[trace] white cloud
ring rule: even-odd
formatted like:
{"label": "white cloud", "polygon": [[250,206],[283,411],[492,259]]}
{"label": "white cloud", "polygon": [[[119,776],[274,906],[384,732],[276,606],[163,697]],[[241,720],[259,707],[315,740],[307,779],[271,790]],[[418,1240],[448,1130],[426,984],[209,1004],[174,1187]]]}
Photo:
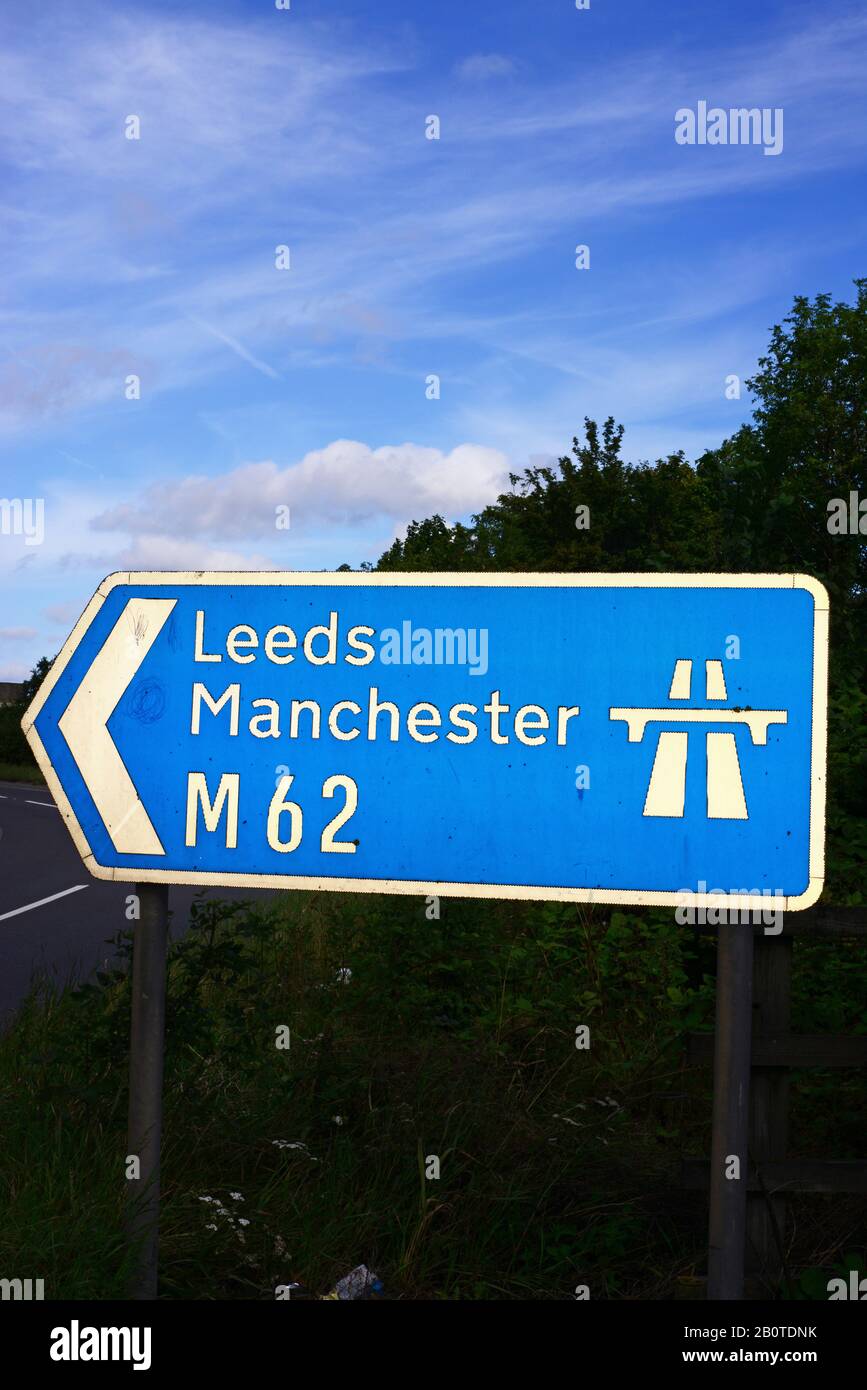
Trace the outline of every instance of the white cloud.
{"label": "white cloud", "polygon": [[507,485],[508,461],[504,452],[468,442],[447,452],[410,443],[373,449],[359,441],[339,440],[305,455],[299,463],[282,468],[272,461],[248,463],[220,476],[193,476],[152,485],[135,502],[118,504],[94,517],[93,530],[122,531],[140,535],[232,539],[277,538],[276,508],[289,506],[292,528],[313,522],[356,523],[377,517],[420,518],[438,510],[447,516],[461,516],[490,502]]}
{"label": "white cloud", "polygon": [[9,628],[0,628],[0,640],[7,641],[31,640],[36,634],[36,629],[29,627],[11,627]]}

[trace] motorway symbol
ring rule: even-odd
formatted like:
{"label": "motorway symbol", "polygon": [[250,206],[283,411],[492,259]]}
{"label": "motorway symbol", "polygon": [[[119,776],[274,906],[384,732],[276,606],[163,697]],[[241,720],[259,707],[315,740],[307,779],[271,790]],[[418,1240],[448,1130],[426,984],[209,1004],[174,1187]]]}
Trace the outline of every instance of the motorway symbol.
{"label": "motorway symbol", "polygon": [[[709,708],[631,709],[611,709],[609,718],[627,721],[629,742],[641,741],[647,722],[743,723],[748,727],[754,744],[766,745],[768,725],[787,723],[787,711],[724,709],[715,704]],[[748,819],[735,736],[729,732],[708,732],[706,736],[707,774],[706,778],[707,814],[709,818]],[[684,732],[660,732],[643,812],[645,816],[683,817],[689,735]],[[726,700],[727,692],[721,660],[707,659],[706,665],[706,699],[714,702]],[[670,701],[690,699],[692,660],[676,660],[669,695]]]}
{"label": "motorway symbol", "polygon": [[790,908],[807,907],[822,891],[828,606],[824,588],[810,577],[787,575],[540,575],[216,573],[113,574],[99,587],[25,716],[23,726],[86,866],[95,876],[115,880],[658,904],[677,903],[684,892],[737,893],[743,907],[778,893]]}

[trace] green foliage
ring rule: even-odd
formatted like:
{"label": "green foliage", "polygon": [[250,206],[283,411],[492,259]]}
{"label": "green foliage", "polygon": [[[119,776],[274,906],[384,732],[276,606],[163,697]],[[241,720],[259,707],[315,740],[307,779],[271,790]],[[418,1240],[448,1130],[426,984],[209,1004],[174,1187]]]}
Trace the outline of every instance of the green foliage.
{"label": "green foliage", "polygon": [[15,766],[35,766],[35,761],[21,729],[21,719],[26,706],[17,702],[12,704],[0,705],[0,762]]}
{"label": "green foliage", "polygon": [[37,662],[27,679],[23,682],[22,687],[21,701],[25,710],[34,697],[51,667],[54,660],[43,656]]}
{"label": "green foliage", "polygon": [[41,785],[43,781],[42,773],[35,763],[29,764],[0,762],[0,781],[24,782],[35,785]]}
{"label": "green foliage", "polygon": [[23,769],[36,767],[35,759],[21,729],[21,720],[38,688],[51,666],[52,662],[43,656],[37,663],[27,680],[23,682],[21,698],[16,702],[6,705],[0,705],[0,763]]}
{"label": "green foliage", "polygon": [[[546,906],[443,902],[441,921],[429,921],[420,900],[292,894],[269,905],[198,903],[190,931],[171,948],[168,979],[162,1268],[166,1296],[272,1298],[274,1284],[296,1278],[320,1291],[362,1259],[383,1274],[394,1297],[564,1297],[588,1277],[600,1291],[638,1293],[648,1285],[642,1261],[662,1230],[674,1241],[682,1216],[659,1202],[674,1180],[669,1128],[682,1102],[664,1100],[685,1006],[697,1002],[704,1023],[709,999],[686,982],[692,939],[683,928],[648,934],[642,922]],[[0,1264],[39,1269],[52,1296],[117,1296],[121,1260],[116,1238],[125,1141],[129,936],[113,939],[121,964],[75,992],[32,999],[0,1045],[1,1201]],[[593,1049],[577,1058],[574,1028],[583,1021],[593,1028]],[[199,1199],[207,1194],[251,1223],[245,1228]],[[439,1154],[442,1179],[424,1179],[424,1158]],[[275,1048],[276,1028],[291,1027],[291,1049]],[[615,1191],[624,1210],[608,1210]],[[64,1239],[47,1239],[52,1224]]]}
{"label": "green foliage", "polygon": [[796,298],[791,314],[772,330],[770,347],[748,385],[756,400],[753,422],[700,461],[698,470],[715,492],[723,521],[728,563],[737,569],[762,568],[803,570],[821,579],[830,592],[837,639],[845,642],[860,633],[863,645],[855,655],[863,670],[864,600],[867,554],[859,536],[829,534],[827,506],[832,498],[847,498],[851,489],[867,495],[867,280],[856,280],[856,303],[832,303],[829,294]]}
{"label": "green foliage", "polygon": [[[320,1292],[360,1261],[377,1270],[393,1298],[569,1298],[578,1283],[590,1283],[594,1297],[668,1297],[682,1270],[699,1265],[706,1234],[703,1201],[678,1192],[678,1159],[707,1145],[710,1069],[683,1067],[683,1031],[713,1026],[707,943],[666,914],[614,913],[552,905],[442,901],[440,921],[428,921],[421,899],[285,893],[268,904],[199,902],[189,932],[171,947],[168,976],[161,1260],[163,1297],[271,1299],[275,1284],[297,1280]],[[39,1270],[49,1297],[121,1297],[124,1255],[119,1239],[125,1139],[129,1009],[128,933],[111,941],[121,963],[78,991],[32,997],[0,1044],[0,1205],[0,1266]],[[794,958],[799,1027],[851,1027],[862,1015],[867,979],[865,950],[841,963],[838,952],[799,944]],[[819,1075],[796,1119],[801,1151],[853,1144],[864,1118],[851,1091],[852,1122],[840,1123],[838,1078]],[[793,1270],[819,1264],[838,1238],[852,1246],[854,1225],[846,1214],[836,1227],[830,1216],[791,1261]],[[577,1025],[591,1028],[590,1051],[575,1050]],[[423,1176],[428,1154],[441,1157],[440,1180]],[[291,1048],[276,1049],[277,1028],[291,1028]]]}
{"label": "green foliage", "polygon": [[[652,467],[625,464],[620,456],[623,429],[610,418],[604,422],[601,439],[595,422],[585,418],[585,442],[573,439],[573,457],[561,457],[558,467],[533,467],[511,476],[513,489],[473,519],[472,527],[459,524],[449,528],[441,516],[410,524],[405,540],[395,542],[377,565],[382,570],[471,570],[592,571],[707,570],[709,545],[713,554],[715,518],[712,502],[695,471],[679,453],[659,461]],[[589,507],[590,528],[576,528],[577,507]]]}

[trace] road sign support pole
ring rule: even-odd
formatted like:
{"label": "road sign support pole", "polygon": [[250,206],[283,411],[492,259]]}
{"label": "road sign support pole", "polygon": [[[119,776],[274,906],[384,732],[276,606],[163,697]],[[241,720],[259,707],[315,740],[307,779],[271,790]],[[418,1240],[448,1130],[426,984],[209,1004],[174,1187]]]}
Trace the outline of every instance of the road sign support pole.
{"label": "road sign support pole", "polygon": [[134,1155],[138,1160],[138,1177],[127,1177],[126,1231],[133,1253],[129,1290],[131,1299],[156,1299],[160,1179],[160,1167],[168,915],[168,886],[163,884],[138,884],[136,889],[140,915],[134,933],[130,1050],[127,1170]]}
{"label": "road sign support pole", "polygon": [[[712,1127],[707,1298],[711,1300],[739,1300],[743,1298],[747,1185],[749,1178],[748,1144],[752,1016],[753,928],[749,921],[718,926],[713,1116]],[[738,1176],[733,1174],[736,1158]]]}

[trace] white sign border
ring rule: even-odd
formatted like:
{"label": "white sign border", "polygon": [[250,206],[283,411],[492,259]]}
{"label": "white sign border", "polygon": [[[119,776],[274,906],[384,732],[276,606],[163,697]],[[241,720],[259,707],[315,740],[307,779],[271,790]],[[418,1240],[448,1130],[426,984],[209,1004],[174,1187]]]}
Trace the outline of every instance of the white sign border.
{"label": "white sign border", "polygon": [[[822,583],[805,574],[505,573],[466,572],[136,571],[112,573],[101,583],[67,639],[22,720],[22,728],[87,870],[98,879],[120,882],[145,882],[208,886],[303,889],[317,891],[358,892],[643,906],[722,906],[731,911],[782,906],[784,911],[804,910],[817,902],[823,889],[826,788],[828,641],[829,637],[829,597]],[[174,585],[201,586],[461,587],[728,588],[751,589],[797,588],[808,591],[814,599],[813,686],[809,847],[809,883],[803,894],[778,899],[751,895],[567,888],[544,886],[333,878],[280,874],[219,873],[102,866],[96,860],[34,725],[37,717],[109,593],[120,584],[150,586]]]}

